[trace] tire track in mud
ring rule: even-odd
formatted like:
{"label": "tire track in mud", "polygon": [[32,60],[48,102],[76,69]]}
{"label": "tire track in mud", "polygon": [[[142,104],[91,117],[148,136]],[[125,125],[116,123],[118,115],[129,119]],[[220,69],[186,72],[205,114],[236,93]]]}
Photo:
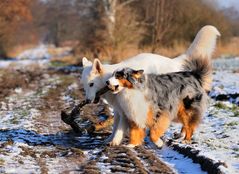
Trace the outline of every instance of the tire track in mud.
{"label": "tire track in mud", "polygon": [[128,148],[124,146],[121,146],[111,147],[108,146],[98,152],[96,152],[94,159],[89,159],[89,161],[83,165],[80,171],[83,173],[138,173],[143,174],[152,173],[173,174],[173,170],[164,163],[157,158],[152,152],[148,151],[142,146],[138,147],[134,149]]}
{"label": "tire track in mud", "polygon": [[195,148],[189,146],[185,146],[185,144],[181,144],[171,139],[166,142],[168,146],[172,148],[175,151],[179,152],[179,153],[184,155],[193,160],[194,163],[198,163],[204,171],[206,171],[211,174],[223,174],[226,172],[223,172],[221,167],[227,167],[226,163],[219,160],[219,161],[214,160],[208,157],[201,155],[200,154],[200,150],[196,150]]}
{"label": "tire track in mud", "polygon": [[149,172],[152,173],[161,173],[170,174],[174,173],[170,167],[168,166],[157,157],[156,154],[155,154],[144,147],[140,146],[138,147],[136,147],[135,150],[136,151],[139,158],[144,160],[145,162],[145,163],[149,169]]}

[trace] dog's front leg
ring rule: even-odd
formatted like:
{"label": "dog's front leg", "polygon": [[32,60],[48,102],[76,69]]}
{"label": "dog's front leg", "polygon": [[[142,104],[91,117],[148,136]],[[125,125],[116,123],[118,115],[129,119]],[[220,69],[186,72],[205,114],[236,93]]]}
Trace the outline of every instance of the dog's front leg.
{"label": "dog's front leg", "polygon": [[129,121],[130,134],[129,141],[129,145],[128,143],[127,147],[134,147],[142,144],[143,140],[145,137],[145,130],[144,128],[140,128],[135,122],[131,121]]}
{"label": "dog's front leg", "polygon": [[126,134],[128,126],[128,121],[126,117],[123,113],[120,113],[119,116],[120,118],[119,123],[115,132],[115,134],[111,143],[109,144],[113,146],[118,145],[122,142],[123,139],[125,134]]}
{"label": "dog's front leg", "polygon": [[120,120],[120,116],[118,112],[117,113],[116,109],[114,109],[114,122],[112,131],[111,135],[103,142],[107,144],[112,141],[115,135],[115,133],[118,127]]}

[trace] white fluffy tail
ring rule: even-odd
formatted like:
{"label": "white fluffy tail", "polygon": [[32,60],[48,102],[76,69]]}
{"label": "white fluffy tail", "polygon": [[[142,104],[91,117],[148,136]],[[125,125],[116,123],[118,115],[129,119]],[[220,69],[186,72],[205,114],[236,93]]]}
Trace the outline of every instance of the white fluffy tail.
{"label": "white fluffy tail", "polygon": [[216,43],[217,37],[221,35],[215,26],[207,25],[200,29],[200,30],[197,34],[193,42],[190,46],[186,52],[186,55],[189,57],[198,57],[211,58],[213,53],[216,46]]}

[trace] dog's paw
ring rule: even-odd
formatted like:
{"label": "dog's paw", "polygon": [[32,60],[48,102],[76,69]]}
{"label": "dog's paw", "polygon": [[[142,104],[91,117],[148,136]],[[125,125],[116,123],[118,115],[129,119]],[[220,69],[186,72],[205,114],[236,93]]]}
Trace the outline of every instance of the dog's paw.
{"label": "dog's paw", "polygon": [[190,140],[183,140],[182,143],[185,144],[192,144],[192,141]]}
{"label": "dog's paw", "polygon": [[164,144],[163,140],[160,138],[159,138],[157,142],[154,142],[154,143],[158,148],[162,148]]}
{"label": "dog's paw", "polygon": [[185,133],[180,133],[174,132],[173,135],[173,139],[174,139],[181,140],[179,139],[183,140],[185,136]]}
{"label": "dog's paw", "polygon": [[128,148],[133,148],[137,146],[138,145],[132,144],[129,144],[127,145],[124,146]]}
{"label": "dog's paw", "polygon": [[120,145],[121,142],[117,141],[113,141],[115,140],[112,141],[108,143],[110,146],[116,146]]}
{"label": "dog's paw", "polygon": [[124,137],[115,135],[113,139],[112,137],[112,140],[109,142],[110,146],[116,146],[120,145],[123,139],[123,138]]}

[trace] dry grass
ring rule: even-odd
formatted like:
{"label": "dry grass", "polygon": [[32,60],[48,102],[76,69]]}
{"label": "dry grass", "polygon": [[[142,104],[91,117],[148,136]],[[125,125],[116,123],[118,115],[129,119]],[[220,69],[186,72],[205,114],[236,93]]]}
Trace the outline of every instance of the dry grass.
{"label": "dry grass", "polygon": [[48,49],[48,53],[54,57],[56,57],[65,53],[66,52],[71,52],[72,50],[72,48],[70,47],[57,47],[59,48],[52,46],[54,45],[49,45]]}
{"label": "dry grass", "polygon": [[[38,44],[21,44],[23,45],[19,45],[14,47],[7,53],[9,57],[16,57],[21,53],[27,50],[32,49],[40,45]],[[53,45],[48,45],[48,52],[51,56],[56,57],[57,57],[66,53],[66,52],[70,52],[72,51],[72,47],[64,46],[66,47],[56,47]]]}
{"label": "dry grass", "polygon": [[0,69],[0,92],[1,90],[0,96],[0,100],[5,98],[7,96],[13,91],[17,88],[29,88],[33,87],[33,82],[35,82],[39,81],[40,78],[42,78],[40,71],[39,66],[35,65],[34,66],[30,68],[26,68],[19,70],[14,69],[14,67],[10,67],[7,69]]}
{"label": "dry grass", "polygon": [[[146,52],[151,53],[151,47],[145,47],[140,49],[135,45],[127,45],[122,48],[115,48],[117,49],[110,48],[106,48],[96,57],[94,55],[92,52],[88,52],[84,53],[84,56],[92,60],[95,59],[93,58],[98,58],[104,62],[109,63],[116,63],[126,59],[134,56],[140,53],[144,53]],[[70,65],[81,65],[81,61],[82,55],[81,57],[70,54],[66,56],[61,57],[60,54],[61,55],[66,52],[71,52],[72,48],[68,47],[54,48],[56,47],[50,46],[49,46],[48,50],[49,54],[53,56],[54,57],[50,60],[53,62],[59,62]],[[237,37],[238,38],[233,38],[228,41],[229,42],[223,43],[219,41],[217,45],[216,51],[214,55],[215,58],[226,57],[232,57],[239,56],[239,38]],[[189,43],[185,44],[181,43],[181,44],[177,43],[173,45],[175,46],[169,47],[158,47],[155,52],[157,54],[164,56],[173,58],[185,52],[189,46]],[[9,53],[8,53],[10,57],[15,57],[22,52],[27,49],[33,48],[37,46],[36,45],[30,44],[25,44],[23,45],[14,47]]]}
{"label": "dry grass", "polygon": [[184,53],[185,53],[189,46],[189,44],[176,44],[172,47],[161,47],[157,48],[155,53],[158,54],[168,57],[173,58],[178,56]]}
{"label": "dry grass", "polygon": [[[229,42],[223,43],[220,40],[218,43],[214,55],[213,53],[213,58],[230,57],[234,57],[239,56],[239,38],[237,37],[238,38],[233,38],[228,41]],[[132,57],[140,53],[149,52],[150,54],[151,50],[151,47],[140,49],[135,48],[131,47],[132,48],[128,47],[128,48],[121,51],[115,51],[115,57],[113,60],[105,58],[106,57],[102,58],[100,57],[101,60],[110,61],[114,63],[116,63],[126,59],[130,57]],[[176,57],[185,52],[188,48],[190,44],[188,43],[186,44],[176,44],[172,47],[160,47],[156,49],[155,54],[157,54],[168,57],[172,58]]]}
{"label": "dry grass", "polygon": [[18,55],[26,50],[31,49],[37,46],[34,44],[22,44],[24,45],[19,45],[14,47],[10,50],[8,51],[7,55],[10,57],[14,58],[18,56]]}
{"label": "dry grass", "polygon": [[67,55],[69,56],[59,57],[61,58],[57,57],[53,57],[51,60],[51,62],[55,63],[53,62],[61,63],[65,65],[81,65],[82,63],[82,58],[73,56],[74,55]]}
{"label": "dry grass", "polygon": [[[168,57],[173,58],[185,52],[186,50],[185,46],[179,46],[175,47],[161,47],[156,49],[155,54],[157,54]],[[142,49],[131,49],[125,50],[121,52],[117,55],[116,62],[119,62],[126,59],[130,57],[132,57],[140,53],[152,53],[151,48],[144,48]]]}
{"label": "dry grass", "polygon": [[213,56],[217,58],[224,57],[234,57],[239,56],[239,38],[237,37],[233,37],[235,38],[230,39],[228,42],[223,44],[224,43],[219,42],[219,44],[218,44],[216,49],[215,56]]}
{"label": "dry grass", "polygon": [[[117,63],[127,59],[141,53],[152,53],[152,48],[150,47],[145,47],[140,49],[136,46],[131,45],[127,45],[126,47],[117,49],[107,48],[99,54],[99,57],[94,57],[94,55],[90,52],[85,53],[84,56],[85,57],[90,58],[88,59],[93,60],[94,58],[98,58],[102,61],[108,63]],[[184,44],[176,44],[172,47],[161,47],[156,49],[155,54],[158,54],[164,56],[173,58],[185,52],[189,44],[188,43],[186,47]]]}

